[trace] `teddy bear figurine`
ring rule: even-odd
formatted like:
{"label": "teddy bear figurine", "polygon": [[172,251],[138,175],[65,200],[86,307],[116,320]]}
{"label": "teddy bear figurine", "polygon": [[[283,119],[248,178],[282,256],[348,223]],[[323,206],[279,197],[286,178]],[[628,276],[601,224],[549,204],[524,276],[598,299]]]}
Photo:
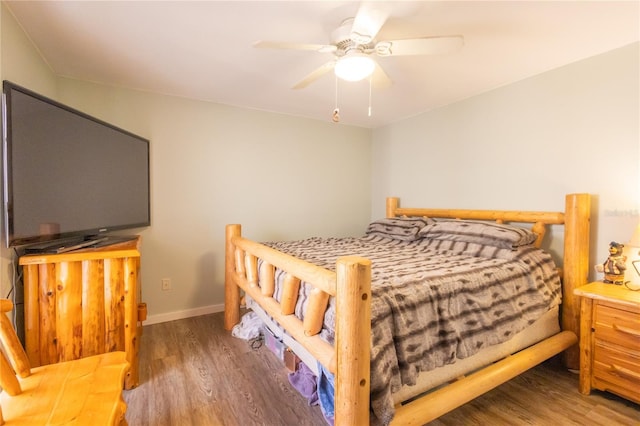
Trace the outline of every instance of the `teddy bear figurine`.
{"label": "teddy bear figurine", "polygon": [[616,242],[611,242],[609,246],[609,255],[606,261],[600,265],[596,265],[596,271],[599,272],[604,273],[604,277],[603,282],[608,283],[616,284],[620,285],[624,283],[626,264],[626,256],[623,255],[623,251],[624,245]]}

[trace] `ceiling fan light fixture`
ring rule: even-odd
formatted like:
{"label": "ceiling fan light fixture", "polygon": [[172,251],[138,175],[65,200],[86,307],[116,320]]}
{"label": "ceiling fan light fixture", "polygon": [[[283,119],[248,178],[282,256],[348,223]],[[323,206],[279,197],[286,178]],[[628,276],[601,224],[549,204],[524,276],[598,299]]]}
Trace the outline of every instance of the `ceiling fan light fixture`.
{"label": "ceiling fan light fixture", "polygon": [[375,68],[375,63],[373,59],[366,55],[361,53],[356,54],[348,54],[338,59],[335,65],[334,71],[337,77],[347,81],[360,81],[370,76],[373,72]]}

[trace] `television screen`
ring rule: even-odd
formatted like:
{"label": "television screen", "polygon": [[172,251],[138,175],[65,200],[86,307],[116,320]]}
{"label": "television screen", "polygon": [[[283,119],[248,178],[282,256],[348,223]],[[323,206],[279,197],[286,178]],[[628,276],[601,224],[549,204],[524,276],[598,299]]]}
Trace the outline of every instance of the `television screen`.
{"label": "television screen", "polygon": [[3,84],[3,208],[7,248],[31,243],[76,237],[86,239],[115,230],[146,226],[150,225],[149,141],[140,137],[7,81]]}

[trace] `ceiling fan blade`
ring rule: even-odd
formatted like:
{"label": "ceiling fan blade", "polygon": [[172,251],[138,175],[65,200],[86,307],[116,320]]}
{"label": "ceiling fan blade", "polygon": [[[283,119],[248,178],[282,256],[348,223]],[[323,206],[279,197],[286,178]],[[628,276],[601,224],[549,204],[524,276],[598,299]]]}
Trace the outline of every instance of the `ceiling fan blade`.
{"label": "ceiling fan blade", "polygon": [[439,54],[450,53],[460,49],[464,44],[464,37],[459,35],[451,36],[425,37],[412,39],[402,40],[382,41],[376,44],[375,49],[376,53],[380,56],[424,55],[433,54]]}
{"label": "ceiling fan blade", "polygon": [[381,66],[376,62],[376,66],[375,66],[373,74],[371,76],[371,82],[372,86],[378,89],[382,89],[390,87],[393,83],[387,74]]}
{"label": "ceiling fan blade", "polygon": [[306,87],[321,77],[325,74],[333,70],[335,66],[335,61],[329,61],[318,68],[309,74],[307,76],[292,87],[294,89],[301,89]]}
{"label": "ceiling fan blade", "polygon": [[378,33],[390,14],[389,5],[387,2],[382,2],[366,1],[361,3],[357,14],[352,25],[350,38],[360,44],[367,44],[371,42]]}
{"label": "ceiling fan blade", "polygon": [[288,42],[260,41],[258,41],[253,44],[254,47],[259,48],[283,49],[302,50],[315,51],[325,53],[330,53],[336,51],[337,47],[333,45],[313,44],[294,43]]}

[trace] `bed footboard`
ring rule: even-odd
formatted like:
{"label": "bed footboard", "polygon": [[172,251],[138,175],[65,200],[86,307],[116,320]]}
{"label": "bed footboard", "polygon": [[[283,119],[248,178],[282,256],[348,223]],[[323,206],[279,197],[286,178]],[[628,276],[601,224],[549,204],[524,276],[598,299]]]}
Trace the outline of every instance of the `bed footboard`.
{"label": "bed footboard", "polygon": [[[280,252],[258,243],[242,238],[240,224],[226,226],[225,279],[225,328],[230,331],[240,320],[240,289],[252,298],[335,377],[335,425],[369,424],[371,312],[371,264],[369,260],[353,256],[338,258],[335,273],[325,269]],[[335,348],[318,336],[330,296],[336,296],[336,316],[342,320],[336,322],[335,339]],[[313,286],[312,300],[303,322],[293,314],[301,280]],[[274,297],[274,267],[286,272],[283,293],[280,303]],[[263,267],[258,272],[258,259],[263,260]]]}

